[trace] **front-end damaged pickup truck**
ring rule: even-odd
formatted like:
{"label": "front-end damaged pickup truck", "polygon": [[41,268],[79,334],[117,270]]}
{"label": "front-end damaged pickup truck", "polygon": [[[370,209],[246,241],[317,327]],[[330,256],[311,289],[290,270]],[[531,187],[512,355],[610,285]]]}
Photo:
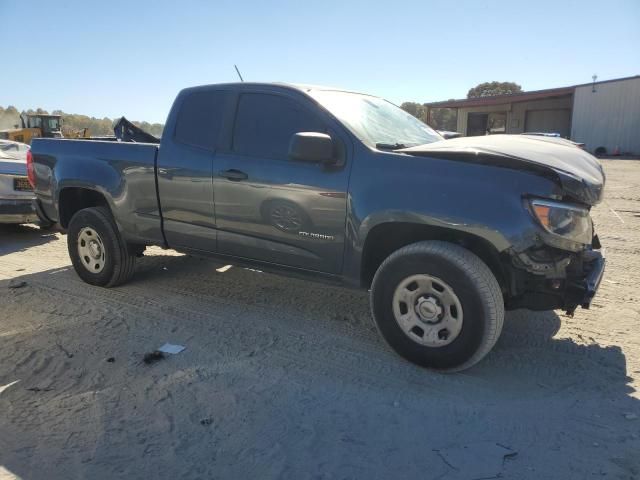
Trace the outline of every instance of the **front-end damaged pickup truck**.
{"label": "front-end damaged pickup truck", "polygon": [[241,83],[183,89],[173,104],[160,144],[35,138],[28,168],[40,211],[67,230],[69,255],[79,276],[88,283],[107,287],[122,284],[134,273],[134,262],[149,244],[237,264],[370,290],[372,315],[382,336],[397,353],[418,364],[446,372],[468,368],[487,355],[501,333],[505,309],[525,308],[535,310],[588,308],[602,278],[605,263],[589,212],[603,197],[604,173],[597,159],[573,145],[541,139],[504,135],[444,140],[438,133],[394,105],[378,97],[326,88],[273,84]]}

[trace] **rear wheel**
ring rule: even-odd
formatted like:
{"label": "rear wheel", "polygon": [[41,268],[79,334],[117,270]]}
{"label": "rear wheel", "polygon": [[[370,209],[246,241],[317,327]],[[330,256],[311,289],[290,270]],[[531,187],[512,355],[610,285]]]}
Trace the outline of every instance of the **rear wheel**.
{"label": "rear wheel", "polygon": [[135,260],[135,253],[130,250],[122,238],[116,226],[110,211],[105,207],[93,207],[78,211],[71,219],[67,233],[68,251],[74,267],[78,275],[89,284],[108,287],[118,285],[128,280],[134,274]]}
{"label": "rear wheel", "polygon": [[374,319],[379,330],[389,345],[402,356],[419,365],[445,371],[457,371],[466,369],[478,362],[489,352],[496,342],[502,329],[504,314],[503,298],[498,282],[486,264],[471,252],[457,245],[436,241],[424,241],[401,248],[386,259],[378,270],[374,278],[371,291],[371,302]]}

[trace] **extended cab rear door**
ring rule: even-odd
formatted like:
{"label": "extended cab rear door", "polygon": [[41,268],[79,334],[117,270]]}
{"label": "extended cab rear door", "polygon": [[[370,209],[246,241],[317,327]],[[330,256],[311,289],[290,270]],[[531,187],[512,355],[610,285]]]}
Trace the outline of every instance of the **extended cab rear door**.
{"label": "extended cab rear door", "polygon": [[[350,167],[349,140],[342,127],[301,93],[284,91],[245,88],[237,96],[235,120],[226,140],[214,159],[214,175],[213,180],[219,253],[277,264],[335,274],[340,273],[343,259],[348,181]],[[330,133],[342,157],[342,165],[334,166],[294,161],[288,158],[289,143],[293,134],[308,131]]]}
{"label": "extended cab rear door", "polygon": [[226,119],[231,119],[233,114],[233,93],[225,90],[208,87],[200,87],[185,90],[178,96],[168,119],[167,128],[164,132],[158,157],[157,169],[159,198],[162,210],[165,237],[170,247],[181,247],[209,252],[216,252],[216,221],[213,202],[212,170],[220,135]]}

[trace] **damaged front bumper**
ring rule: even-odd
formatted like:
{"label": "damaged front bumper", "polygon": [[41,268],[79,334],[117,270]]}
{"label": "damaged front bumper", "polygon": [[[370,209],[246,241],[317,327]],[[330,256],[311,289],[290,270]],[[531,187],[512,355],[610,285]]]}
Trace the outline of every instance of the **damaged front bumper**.
{"label": "damaged front bumper", "polygon": [[[536,310],[564,309],[569,315],[573,314],[577,307],[589,308],[603,278],[606,262],[604,253],[596,237],[594,237],[593,247],[578,253],[552,251],[548,258],[540,259],[540,251],[531,254],[527,252],[512,256],[509,293],[506,297],[506,305],[508,309],[524,308]],[[549,249],[542,252],[548,253]]]}
{"label": "damaged front bumper", "polygon": [[577,304],[572,308],[567,308],[567,313],[572,314],[575,309],[578,305],[583,308],[588,309],[599,287],[604,275],[606,261],[604,251],[589,250],[588,253],[588,258],[585,264],[586,276],[581,280],[570,285],[568,289],[569,305]]}

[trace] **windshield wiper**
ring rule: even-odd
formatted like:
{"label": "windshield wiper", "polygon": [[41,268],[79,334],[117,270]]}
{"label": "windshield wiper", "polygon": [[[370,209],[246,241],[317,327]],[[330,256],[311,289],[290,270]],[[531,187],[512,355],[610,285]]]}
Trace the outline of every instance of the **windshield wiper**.
{"label": "windshield wiper", "polygon": [[400,143],[376,143],[376,148],[382,150],[395,150],[404,148],[408,147],[404,144]]}

